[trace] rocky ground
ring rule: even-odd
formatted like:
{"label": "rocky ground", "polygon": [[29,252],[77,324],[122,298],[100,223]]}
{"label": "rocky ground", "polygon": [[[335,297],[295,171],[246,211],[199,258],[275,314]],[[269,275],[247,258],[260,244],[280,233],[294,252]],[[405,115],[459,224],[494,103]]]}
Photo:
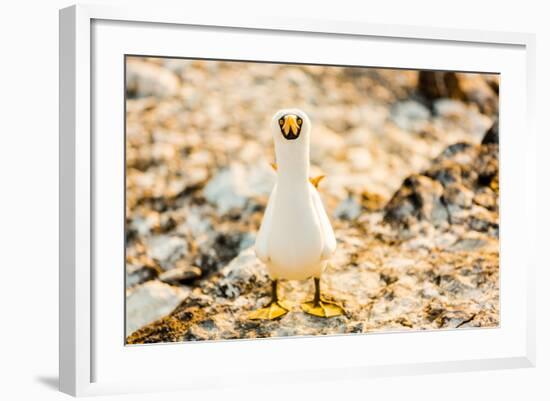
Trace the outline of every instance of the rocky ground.
{"label": "rocky ground", "polygon": [[[374,69],[338,68],[131,58],[127,59],[127,197],[126,330],[128,343],[205,340],[470,327],[493,327],[499,325],[498,76]],[[321,281],[326,295],[342,302],[348,314],[324,320],[301,313],[299,304],[312,296],[313,282],[281,282],[281,293],[293,306],[293,311],[277,321],[248,321],[247,314],[269,300],[269,280],[264,266],[256,259],[252,247],[275,176],[269,164],[275,159],[268,125],[273,112],[284,107],[300,107],[312,117],[312,174],[327,174],[319,189],[338,238],[338,249]]]}

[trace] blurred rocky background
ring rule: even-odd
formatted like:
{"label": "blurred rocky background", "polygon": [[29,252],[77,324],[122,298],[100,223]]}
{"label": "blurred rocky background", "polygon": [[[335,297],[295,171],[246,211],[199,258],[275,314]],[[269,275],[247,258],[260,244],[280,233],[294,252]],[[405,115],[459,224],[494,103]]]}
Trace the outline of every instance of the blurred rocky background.
{"label": "blurred rocky background", "polygon": [[[499,326],[498,75],[364,68],[332,67],[128,57],[126,65],[127,90],[126,159],[126,331],[128,343],[143,343],[372,332],[387,330],[417,330]],[[249,321],[246,314],[268,302],[270,286],[265,267],[256,259],[252,247],[275,176],[270,164],[275,161],[269,123],[275,110],[295,106],[307,112],[313,122],[311,150],[312,175],[327,174],[319,189],[339,241],[337,251],[322,281],[325,294],[342,302],[348,314],[324,320],[302,313],[298,304],[312,296],[313,282],[282,282],[281,295],[295,305],[293,311],[277,321]]]}

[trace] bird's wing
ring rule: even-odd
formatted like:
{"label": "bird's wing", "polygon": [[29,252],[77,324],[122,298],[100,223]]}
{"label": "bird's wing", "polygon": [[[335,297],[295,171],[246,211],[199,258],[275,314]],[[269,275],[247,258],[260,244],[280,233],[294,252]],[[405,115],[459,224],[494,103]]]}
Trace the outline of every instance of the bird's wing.
{"label": "bird's wing", "polygon": [[267,206],[265,210],[263,219],[256,239],[255,246],[255,252],[259,259],[265,263],[269,260],[268,245],[269,234],[271,230],[273,212],[276,195],[277,187],[276,183],[270,195]]}
{"label": "bird's wing", "polygon": [[336,239],[331,225],[318,192],[313,185],[310,185],[310,194],[314,209],[318,217],[320,223],[323,240],[323,248],[321,256],[322,260],[329,258],[334,252],[336,248]]}

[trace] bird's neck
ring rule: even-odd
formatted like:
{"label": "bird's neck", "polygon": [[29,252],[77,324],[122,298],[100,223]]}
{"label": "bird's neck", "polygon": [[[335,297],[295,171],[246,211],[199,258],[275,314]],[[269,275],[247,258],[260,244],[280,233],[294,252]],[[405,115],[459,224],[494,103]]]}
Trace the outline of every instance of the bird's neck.
{"label": "bird's neck", "polygon": [[309,177],[310,162],[309,155],[309,147],[295,146],[297,147],[285,147],[279,150],[276,155],[277,161],[278,174],[280,178],[286,181],[291,180],[296,182],[307,181]]}

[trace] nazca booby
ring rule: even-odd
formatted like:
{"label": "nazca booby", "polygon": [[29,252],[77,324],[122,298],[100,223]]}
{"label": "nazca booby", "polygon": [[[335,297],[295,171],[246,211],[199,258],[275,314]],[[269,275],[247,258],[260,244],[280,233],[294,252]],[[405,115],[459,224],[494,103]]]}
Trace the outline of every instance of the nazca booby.
{"label": "nazca booby", "polygon": [[301,280],[313,278],[315,285],[315,295],[313,300],[302,304],[302,309],[307,313],[323,317],[329,317],[344,314],[343,308],[337,304],[321,299],[320,278],[328,260],[336,248],[336,241],[333,230],[316,187],[323,176],[309,179],[310,161],[310,134],[311,124],[309,118],[303,111],[296,109],[285,109],[277,112],[272,119],[271,127],[275,148],[276,162],[273,166],[277,174],[277,179],[268,201],[255,245],[256,256],[265,263],[272,280],[272,298],[269,305],[253,312],[248,316],[252,319],[274,319],[282,316],[288,312],[288,307],[278,298],[277,285],[279,279]]}

